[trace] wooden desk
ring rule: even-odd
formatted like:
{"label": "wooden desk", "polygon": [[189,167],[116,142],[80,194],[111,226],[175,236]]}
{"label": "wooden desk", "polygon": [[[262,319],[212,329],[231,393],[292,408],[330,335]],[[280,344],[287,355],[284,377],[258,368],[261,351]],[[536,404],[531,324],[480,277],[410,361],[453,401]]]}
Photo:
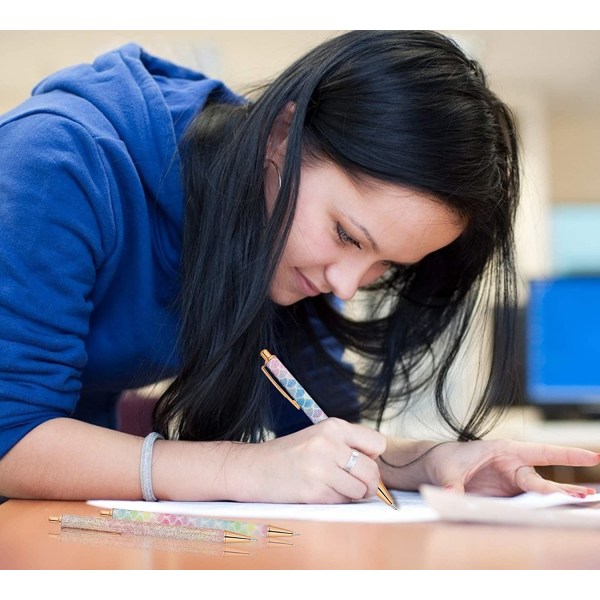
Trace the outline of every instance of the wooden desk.
{"label": "wooden desk", "polygon": [[27,501],[10,500],[0,506],[0,569],[102,569],[121,570],[212,569],[330,570],[447,569],[591,569],[600,569],[600,530],[585,530],[472,525],[436,522],[392,525],[327,523],[300,521],[277,522],[282,526],[298,531],[301,535],[294,538],[293,546],[261,546],[257,543],[237,545],[251,554],[242,556],[209,556],[197,553],[159,550],[152,548],[121,548],[117,546],[101,546],[88,542],[65,542],[49,534],[59,532],[59,525],[48,522],[48,516],[66,513],[97,515],[99,510],[84,503]]}

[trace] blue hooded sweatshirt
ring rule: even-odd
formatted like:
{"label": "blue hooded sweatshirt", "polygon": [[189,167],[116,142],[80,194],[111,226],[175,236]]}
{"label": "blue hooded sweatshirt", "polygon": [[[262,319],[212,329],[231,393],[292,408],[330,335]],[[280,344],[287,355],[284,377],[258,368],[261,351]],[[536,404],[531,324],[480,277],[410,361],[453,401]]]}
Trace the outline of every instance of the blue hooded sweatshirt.
{"label": "blue hooded sweatshirt", "polygon": [[[73,416],[108,426],[115,425],[109,413],[119,392],[176,375],[178,362],[176,337],[179,325],[174,303],[179,290],[179,267],[184,202],[177,144],[191,119],[209,99],[234,103],[244,102],[220,82],[153,56],[131,43],[92,62],[62,70],[41,82],[27,101],[0,118],[0,458],[36,426],[52,418]],[[285,408],[279,411],[277,433],[287,433],[309,424],[292,410]],[[87,419],[84,406],[91,401],[96,416]],[[344,405],[348,410],[348,390],[344,390]],[[103,410],[107,421],[97,417]]]}

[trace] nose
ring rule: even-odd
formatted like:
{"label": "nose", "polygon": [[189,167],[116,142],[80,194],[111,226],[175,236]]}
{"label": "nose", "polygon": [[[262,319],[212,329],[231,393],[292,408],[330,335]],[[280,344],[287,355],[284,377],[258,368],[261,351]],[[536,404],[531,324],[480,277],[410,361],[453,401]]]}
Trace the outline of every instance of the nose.
{"label": "nose", "polygon": [[369,261],[360,263],[354,260],[347,260],[334,263],[329,265],[325,270],[325,274],[329,287],[335,295],[343,301],[347,301],[353,298],[359,288],[374,282],[385,273],[388,268],[378,260],[376,263]]}

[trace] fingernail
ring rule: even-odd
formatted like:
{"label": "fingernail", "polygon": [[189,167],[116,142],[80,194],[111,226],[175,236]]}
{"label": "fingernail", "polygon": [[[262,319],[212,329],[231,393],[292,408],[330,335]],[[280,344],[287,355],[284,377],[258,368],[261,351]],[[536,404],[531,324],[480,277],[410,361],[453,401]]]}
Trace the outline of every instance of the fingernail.
{"label": "fingernail", "polygon": [[443,489],[446,491],[450,491],[454,490],[454,487],[452,485],[448,484],[446,485],[444,485]]}

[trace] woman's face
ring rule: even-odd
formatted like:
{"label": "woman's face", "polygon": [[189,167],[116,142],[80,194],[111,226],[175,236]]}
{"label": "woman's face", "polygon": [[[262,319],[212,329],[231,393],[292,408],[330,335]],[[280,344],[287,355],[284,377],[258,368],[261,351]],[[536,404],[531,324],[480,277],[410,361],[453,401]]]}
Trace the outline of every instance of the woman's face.
{"label": "woman's face", "polygon": [[[350,300],[359,288],[373,282],[383,275],[393,262],[405,265],[414,264],[429,254],[451,243],[461,234],[463,227],[456,215],[446,207],[423,194],[401,186],[376,182],[369,185],[355,182],[336,166],[323,161],[317,165],[303,167],[296,211],[290,234],[271,286],[270,297],[279,305],[290,305],[307,297],[331,292],[342,300]],[[267,172],[266,189],[267,198],[274,199],[278,188],[277,174],[272,164]]]}

